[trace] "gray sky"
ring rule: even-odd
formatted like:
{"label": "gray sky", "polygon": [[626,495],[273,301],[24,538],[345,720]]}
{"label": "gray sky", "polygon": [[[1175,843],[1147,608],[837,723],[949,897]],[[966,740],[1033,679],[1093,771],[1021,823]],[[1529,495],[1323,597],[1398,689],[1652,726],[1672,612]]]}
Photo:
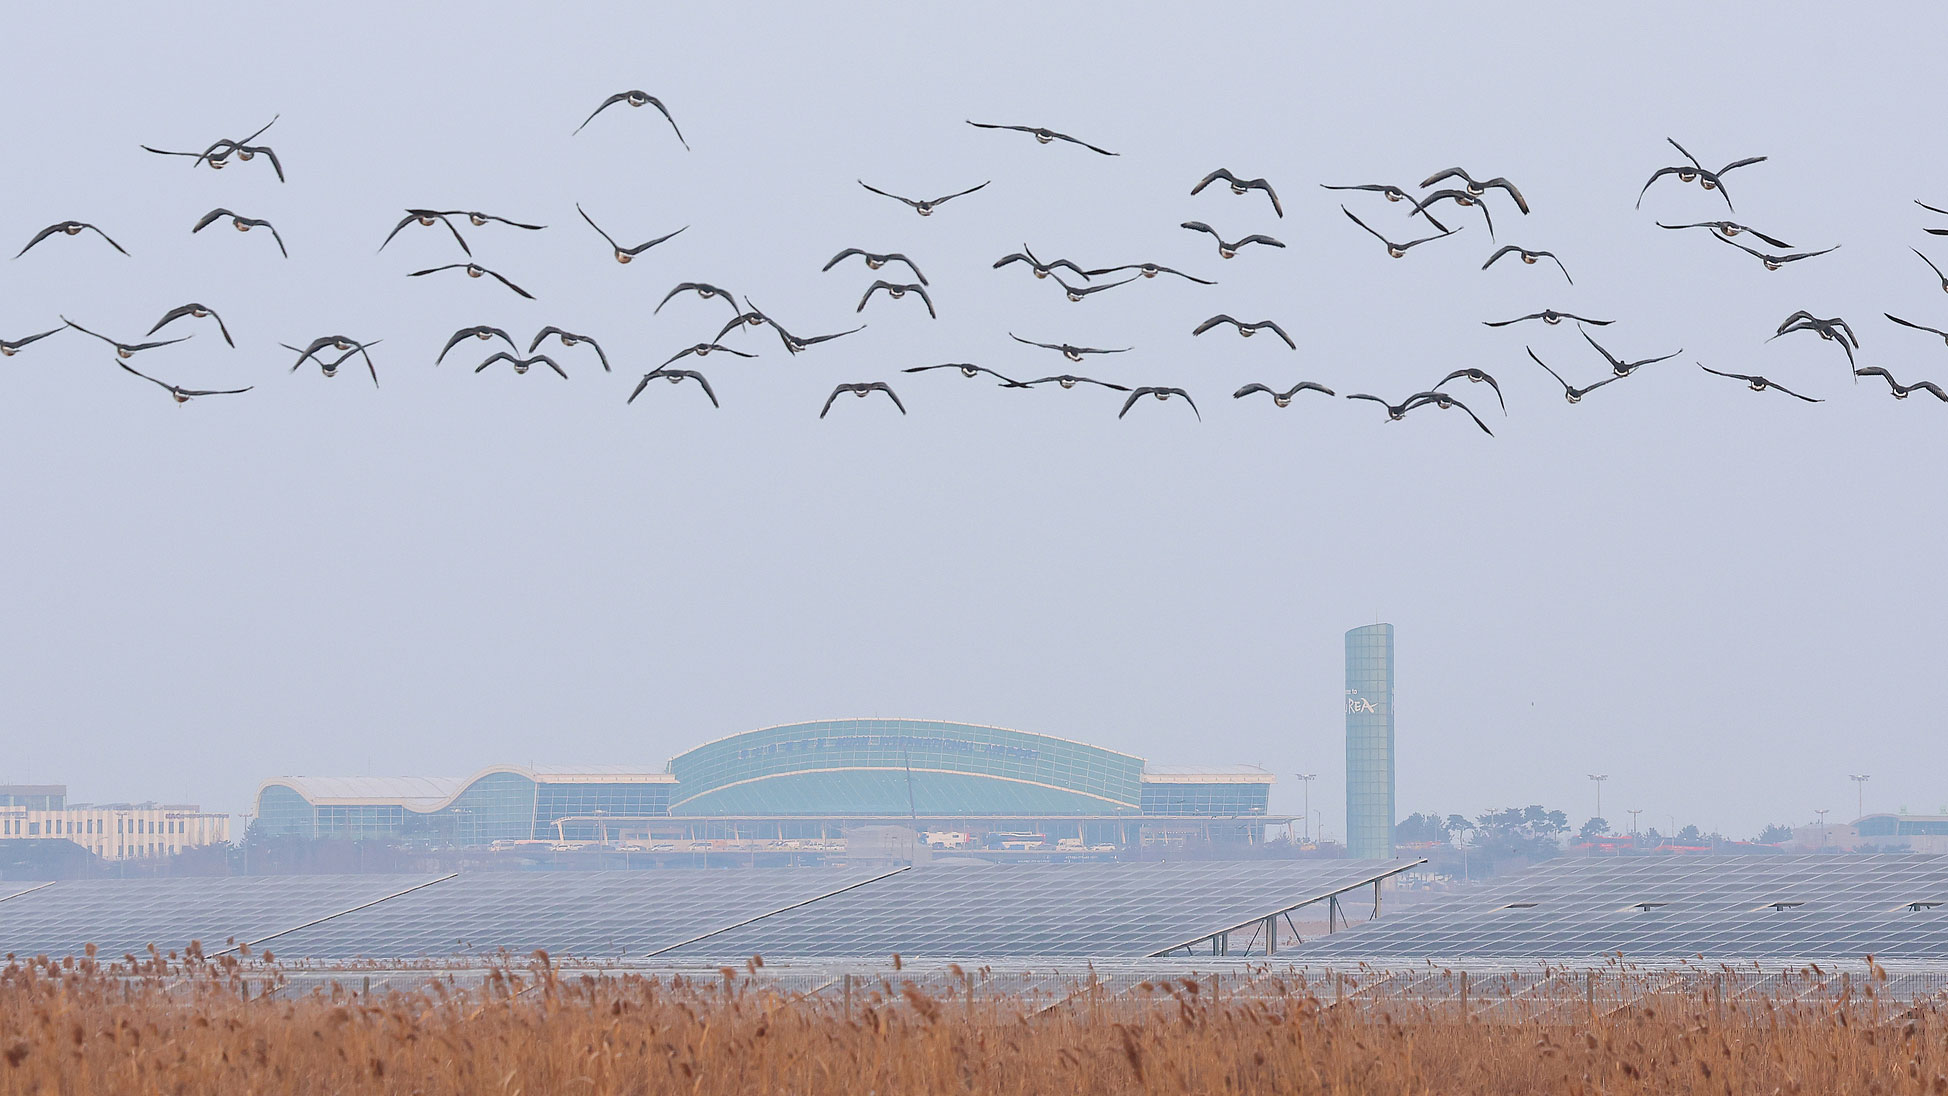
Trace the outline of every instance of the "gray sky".
{"label": "gray sky", "polygon": [[[1378,5],[1181,12],[1104,4],[796,7],[581,5],[575,15],[346,3],[265,21],[254,6],[131,13],[116,5],[42,5],[16,11],[0,92],[14,104],[0,247],[64,218],[97,221],[134,254],[63,236],[0,268],[0,336],[76,321],[128,340],[189,299],[217,307],[241,343],[233,352],[210,329],[134,363],[177,384],[257,389],[178,408],[71,331],[6,360],[0,656],[1,778],[68,782],[77,799],[186,798],[237,811],[271,774],[460,774],[514,760],[660,763],[693,743],[773,722],[879,713],[989,722],[1079,738],[1169,762],[1249,762],[1321,773],[1312,802],[1342,829],[1342,631],[1381,618],[1398,625],[1400,813],[1542,803],[1589,815],[1589,772],[1607,772],[1606,813],[1749,832],[1854,806],[1848,771],[1870,773],[1868,808],[1938,808],[1948,601],[1939,587],[1948,406],[1850,382],[1839,350],[1808,335],[1761,342],[1795,308],[1854,322],[1863,363],[1948,381],[1948,348],[1878,313],[1948,327],[1948,301],[1909,246],[1948,258],[1913,199],[1948,203],[1932,54],[1948,18],[1927,4],[1767,14],[1650,3],[1566,16],[1557,5],[1475,4],[1423,16]],[[768,333],[734,335],[760,359],[702,362],[725,405],[660,385],[625,407],[636,378],[728,317],[721,302],[654,303],[680,279],[727,284],[803,335],[850,327],[868,271],[818,268],[844,246],[908,252],[929,276],[939,312],[876,298],[864,332],[790,359]],[[1314,184],[1415,181],[1453,163],[1519,183],[1534,215],[1493,200],[1498,240],[1478,224],[1394,263],[1334,207],[1404,235],[1404,208]],[[1728,247],[1651,223],[1723,217],[1718,197],[1667,179],[1631,208],[1672,135],[1710,164],[1770,154],[1731,178],[1738,220],[1828,256],[1771,273]],[[1184,385],[1205,413],[1146,401],[1121,422],[1107,391],[1012,391],[901,366],[970,359],[1014,375],[1061,372],[1059,357],[1009,342],[1007,335],[1137,349],[1081,370],[1125,382]],[[1305,379],[1400,398],[1470,364],[1505,382],[1507,419],[1484,387],[1459,390],[1499,437],[1450,412],[1388,423],[1371,403],[1231,401],[1239,384]],[[432,366],[446,335],[471,323],[580,329],[604,341],[617,372],[557,350],[572,375],[473,373],[464,349]],[[1598,338],[1629,357],[1685,352],[1569,407],[1522,346],[1587,383],[1603,366],[1570,328],[1480,326],[1549,306],[1618,321]],[[551,227],[470,231],[476,257],[537,294],[524,302],[488,280],[403,275],[461,258],[438,230],[413,229],[373,254],[406,205],[482,209]],[[1220,281],[1210,288],[1159,277],[1071,305],[1052,284],[988,264],[1023,244],[1092,266],[1154,259]],[[244,135],[281,111],[269,134],[291,178],[281,187],[261,161],[213,173],[139,151]],[[278,344],[339,332],[377,339],[382,391],[358,374],[290,373]],[[568,137],[603,96],[635,86],[664,98],[696,151],[685,154],[653,111],[615,108]],[[1279,221],[1261,197],[1187,190],[1216,166],[1272,179],[1287,207]],[[1189,331],[1214,312],[1280,321],[1301,345]],[[892,378],[912,414],[851,399],[815,417],[833,383]],[[188,231],[214,205],[275,221],[293,258],[259,234]],[[577,201],[628,243],[693,226],[625,268],[573,212]],[[1224,262],[1182,220],[1286,241]],[[1123,153],[1115,159],[964,123],[1044,124]],[[1577,280],[1508,261],[1477,269],[1499,242],[1556,250]],[[856,182],[923,197],[994,182],[923,221]],[[1829,398],[1816,407],[1701,374],[1694,360]]]}

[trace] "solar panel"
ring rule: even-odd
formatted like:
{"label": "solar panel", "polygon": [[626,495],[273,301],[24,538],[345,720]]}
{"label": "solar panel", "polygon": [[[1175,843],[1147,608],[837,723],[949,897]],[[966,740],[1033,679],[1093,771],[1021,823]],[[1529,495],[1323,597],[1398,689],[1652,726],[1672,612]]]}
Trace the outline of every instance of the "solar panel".
{"label": "solar panel", "polygon": [[1524,873],[1290,949],[1295,958],[1309,960],[1496,957],[1585,958],[1620,952],[1628,959],[1694,956],[1731,959],[1796,958],[1948,958],[1948,857],[1914,854],[1875,855],[1578,857],[1549,861]]}
{"label": "solar panel", "polygon": [[251,941],[391,895],[439,878],[431,875],[342,875],[88,880],[60,882],[0,901],[0,954],[63,956],[82,953],[89,942],[97,945],[106,959],[145,951],[151,943],[164,952],[181,949],[194,940],[201,941],[208,953],[220,951],[226,940]]}
{"label": "solar panel", "polygon": [[920,867],[660,954],[670,959],[865,956],[1004,957],[1055,956],[1148,956],[1191,942],[1411,867],[1411,862],[1338,860],[1070,865],[945,864]]}
{"label": "solar panel", "polygon": [[652,870],[600,872],[488,872],[464,874],[431,887],[274,939],[270,944],[279,956],[319,960],[490,957],[504,951],[518,958],[540,948],[557,957],[620,958],[661,949],[883,876],[885,871],[800,869]]}

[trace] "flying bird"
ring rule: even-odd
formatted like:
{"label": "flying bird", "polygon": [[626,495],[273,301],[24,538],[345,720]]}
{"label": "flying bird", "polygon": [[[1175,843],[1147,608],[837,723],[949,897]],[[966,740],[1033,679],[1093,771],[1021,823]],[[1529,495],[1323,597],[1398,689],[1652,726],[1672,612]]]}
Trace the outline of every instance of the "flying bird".
{"label": "flying bird", "polygon": [[474,372],[479,373],[497,362],[504,360],[511,363],[514,373],[520,375],[527,373],[534,364],[545,364],[563,378],[567,380],[567,374],[560,365],[547,355],[539,355],[523,358],[507,351],[499,351],[477,366]]}
{"label": "flying bird", "polygon": [[1850,371],[1855,367],[1854,349],[1859,346],[1849,326],[1842,318],[1820,319],[1802,310],[1788,317],[1779,327],[1775,334],[1764,341],[1771,341],[1786,334],[1801,331],[1813,331],[1826,341],[1836,341],[1848,357]]}
{"label": "flying bird", "polygon": [[251,390],[254,386],[233,390],[205,390],[187,389],[167,383],[133,369],[125,362],[117,362],[124,370],[166,390],[179,405],[187,403],[190,399],[203,396],[230,394],[240,394]]}
{"label": "flying bird", "polygon": [[1619,359],[1579,328],[1579,331],[1590,345],[1600,353],[1609,365],[1615,377],[1619,378],[1628,376],[1641,366],[1652,364],[1673,358],[1683,352],[1683,348],[1676,352],[1653,358],[1627,362]]}
{"label": "flying bird", "polygon": [[695,344],[679,351],[664,362],[660,368],[665,367],[686,356],[704,357],[713,352],[720,352],[748,359],[755,358],[756,355],[740,351],[713,342]]}
{"label": "flying bird", "polygon": [[1395,243],[1373,229],[1342,205],[1342,212],[1357,225],[1383,243],[1389,255],[1396,259],[1403,258],[1413,247],[1454,234],[1461,229],[1445,230],[1437,235],[1413,240],[1406,243]]}
{"label": "flying bird", "polygon": [[185,336],[174,339],[133,344],[122,343],[88,329],[61,316],[65,325],[83,333],[101,340],[114,347],[118,358],[126,360],[140,352],[185,341],[194,336]]}
{"label": "flying bird", "polygon": [[689,151],[687,143],[666,106],[658,99],[640,90],[629,90],[612,95],[605,99],[571,135],[577,134],[598,115],[615,104],[622,103],[638,108],[647,105],[652,105],[666,118],[685,149]]}
{"label": "flying bird", "polygon": [[1065,390],[1074,388],[1079,384],[1091,384],[1122,392],[1131,391],[1127,386],[1102,381],[1091,378],[1067,374],[1041,378],[1024,383],[1023,387],[1032,387],[1047,383],[1055,383]]}
{"label": "flying bird", "polygon": [[660,367],[644,375],[626,402],[631,403],[642,393],[652,380],[663,379],[674,385],[689,379],[698,384],[709,398],[715,408],[721,407],[707,379],[699,372],[692,370],[672,370]]}
{"label": "flying bird", "polygon": [[466,254],[471,258],[471,250],[465,239],[458,231],[446,214],[437,211],[422,209],[409,209],[405,218],[401,220],[387,236],[378,250],[382,251],[398,233],[408,226],[416,223],[425,227],[429,227],[437,223],[445,225]]}
{"label": "flying bird", "polygon": [[195,319],[212,318],[216,320],[220,332],[226,343],[234,349],[236,345],[221,317],[207,306],[199,303],[191,303],[169,310],[145,335],[152,335],[164,327],[175,321],[186,317]]}
{"label": "flying bird", "polygon": [[1071,136],[1041,127],[979,123],[970,120],[966,123],[977,128],[1023,132],[1031,134],[1039,143],[1046,144],[1058,140],[1079,145],[1106,156],[1115,156],[1120,155]]}
{"label": "flying bird", "polygon": [[1068,284],[1058,276],[1055,279],[1064,291],[1068,301],[1080,303],[1090,295],[1120,287],[1137,279],[1134,274],[1131,277],[1115,282],[1085,287],[1079,287]]}
{"label": "flying bird", "polygon": [[1733,208],[1729,194],[1724,186],[1722,176],[1735,169],[1765,161],[1768,157],[1762,156],[1745,158],[1731,162],[1715,172],[1704,169],[1693,156],[1673,139],[1667,138],[1668,142],[1682,154],[1689,162],[1688,166],[1669,166],[1658,169],[1646,183],[1637,200],[1637,207],[1641,208],[1642,197],[1658,179],[1667,175],[1675,175],[1679,181],[1687,183],[1697,181],[1706,191],[1717,190],[1727,203],[1728,210]]}
{"label": "flying bird", "polygon": [[[750,323],[748,316],[753,315],[758,317],[760,322],[770,326],[779,336],[789,353],[796,354],[814,345],[855,333],[866,328],[864,324],[855,328],[817,336],[803,337],[796,336],[785,329],[778,322],[761,311],[746,297],[745,302],[750,311],[740,319]],[[731,329],[727,327],[718,336],[726,332]]]}
{"label": "flying bird", "polygon": [[1875,366],[1859,368],[1854,371],[1856,376],[1878,376],[1886,381],[1895,399],[1906,399],[1913,391],[1926,391],[1944,402],[1948,402],[1948,393],[1939,385],[1931,381],[1921,381],[1904,385],[1895,380],[1889,371],[1884,368]]}
{"label": "flying bird", "polygon": [[192,229],[192,234],[198,233],[219,219],[229,217],[234,228],[241,232],[247,232],[256,227],[268,228],[283,257],[288,258],[288,251],[274,226],[267,220],[243,216],[223,208],[217,208],[204,215]]}
{"label": "flying bird", "polygon": [[1286,245],[1272,237],[1260,234],[1248,235],[1234,242],[1227,242],[1215,229],[1201,221],[1182,222],[1180,227],[1190,230],[1209,234],[1216,240],[1219,257],[1227,259],[1235,257],[1239,250],[1248,245],[1255,243],[1283,249]]}
{"label": "flying bird", "polygon": [[1452,372],[1434,385],[1432,390],[1438,390],[1448,383],[1464,379],[1472,383],[1485,383],[1495,391],[1501,408],[1506,416],[1505,399],[1497,381],[1489,374],[1478,368],[1464,368]]}
{"label": "flying bird", "polygon": [[938,206],[952,199],[979,191],[989,184],[991,180],[964,190],[928,200],[915,200],[881,190],[859,180],[860,185],[870,192],[902,202],[912,208],[922,217],[930,216]]}
{"label": "flying bird", "polygon": [[1747,375],[1717,371],[1698,363],[1705,372],[1745,382],[1753,391],[1762,392],[1768,389],[1775,389],[1785,394],[1807,402],[1823,402],[1825,401],[1800,394],[1761,376]]}
{"label": "flying bird", "polygon": [[577,211],[611,246],[614,258],[620,264],[628,264],[639,254],[672,238],[687,229],[687,225],[672,232],[649,240],[630,248],[625,248],[595,223],[577,203]]}
{"label": "flying bird", "polygon": [[1578,403],[1591,391],[1618,380],[1623,379],[1623,375],[1614,373],[1590,385],[1581,387],[1572,386],[1536,355],[1531,348],[1525,348],[1531,358],[1554,378],[1563,388],[1566,401],[1572,404]]}
{"label": "flying bird", "polygon": [[1024,243],[1021,252],[1011,253],[999,259],[992,264],[992,269],[999,269],[1016,262],[1023,262],[1029,264],[1031,273],[1038,279],[1045,279],[1056,269],[1065,267],[1086,280],[1099,273],[1106,273],[1110,271],[1086,271],[1071,260],[1059,259],[1045,264],[1034,256],[1031,249]]}
{"label": "flying bird", "polygon": [[[300,355],[290,370],[295,373],[307,359],[317,362],[321,367],[322,374],[327,378],[335,377],[340,366],[355,354],[363,356],[375,386],[379,386],[375,364],[370,356],[368,348],[384,341],[380,339],[361,342],[339,334],[314,340],[307,348],[301,349],[288,344],[279,345]],[[340,357],[327,361],[318,352],[328,348],[340,351]]]}
{"label": "flying bird", "polygon": [[829,271],[841,261],[854,256],[862,257],[869,270],[879,270],[888,263],[897,262],[907,265],[919,283],[924,286],[930,284],[924,275],[909,257],[900,253],[874,253],[855,248],[846,248],[833,257],[821,268],[821,272]]}
{"label": "flying bird", "polygon": [[1655,222],[1658,227],[1669,230],[1677,230],[1705,228],[1727,238],[1747,233],[1771,246],[1789,250],[1792,245],[1770,236],[1744,225],[1729,221],[1714,221],[1677,225],[1665,224],[1661,221]]}
{"label": "flying bird", "polygon": [[469,338],[485,341],[498,337],[506,343],[510,350],[517,350],[518,346],[509,334],[503,329],[487,325],[478,325],[457,330],[450,338],[435,361],[438,366],[452,349]]}
{"label": "flying bird", "polygon": [[1387,201],[1397,203],[1405,200],[1416,207],[1409,214],[1423,216],[1439,231],[1444,232],[1448,231],[1444,224],[1420,207],[1419,203],[1402,188],[1384,184],[1333,185],[1320,184],[1321,188],[1331,190],[1371,192],[1381,194]]}
{"label": "flying bird", "polygon": [[1941,337],[1948,343],[1948,332],[1943,330],[1923,325],[1906,320],[1888,313],[1884,313],[1888,319],[1897,324],[1936,335]]}
{"label": "flying bird", "polygon": [[1948,275],[1944,275],[1939,267],[1935,264],[1924,254],[1915,249],[1910,249],[1926,263],[1940,281],[1943,291],[1948,293]]}
{"label": "flying bird", "polygon": [[1457,178],[1461,180],[1467,194],[1476,198],[1483,197],[1488,189],[1498,188],[1504,190],[1515,202],[1519,210],[1525,215],[1530,214],[1530,207],[1518,189],[1504,177],[1496,177],[1483,181],[1474,180],[1464,168],[1453,167],[1431,175],[1418,185],[1424,190],[1450,178]]}
{"label": "flying bird", "polygon": [[1282,219],[1283,215],[1282,205],[1271,185],[1265,178],[1241,179],[1227,169],[1220,168],[1207,175],[1194,186],[1191,193],[1194,197],[1214,181],[1223,180],[1228,183],[1232,192],[1237,195],[1242,195],[1254,189],[1263,191],[1271,201],[1276,215]]}
{"label": "flying bird", "polygon": [[1287,408],[1301,391],[1318,391],[1329,397],[1337,395],[1333,390],[1315,382],[1301,381],[1285,391],[1278,391],[1262,383],[1249,383],[1238,389],[1234,394],[1234,399],[1241,399],[1248,395],[1260,392],[1268,394],[1277,408]]}
{"label": "flying bird", "polygon": [[1789,263],[1825,254],[1838,249],[1839,245],[1818,251],[1789,253],[1785,255],[1774,255],[1758,251],[1728,238],[1714,234],[1714,238],[1758,258],[1767,269],[1775,271]]}
{"label": "flying bird", "polygon": [[930,318],[937,318],[937,313],[925,288],[920,283],[898,284],[876,279],[861,297],[855,310],[856,313],[861,312],[874,293],[882,290],[892,299],[900,299],[910,292],[918,296],[926,305]]}
{"label": "flying bird", "polygon": [[1435,390],[1429,390],[1410,397],[1408,403],[1408,411],[1423,406],[1433,406],[1438,409],[1445,410],[1458,407],[1466,413],[1485,434],[1494,437],[1493,432],[1469,407],[1448,393]]}
{"label": "flying bird", "polygon": [[139,146],[146,151],[160,155],[189,157],[193,158],[192,169],[207,161],[212,169],[220,169],[225,166],[229,156],[236,154],[241,161],[248,161],[259,153],[264,153],[275,168],[280,182],[285,181],[281,165],[268,147],[250,144],[275,124],[279,117],[275,115],[270,122],[240,141],[224,138],[213,142],[201,153],[167,151],[145,145]]}
{"label": "flying bird", "polygon": [[485,275],[492,277],[508,288],[524,298],[533,299],[533,295],[501,275],[491,270],[470,262],[459,264],[449,264],[410,273],[408,277],[418,277],[452,269],[463,269],[468,277],[477,279]]}
{"label": "flying bird", "polygon": [[893,389],[885,382],[872,382],[868,383],[844,383],[835,387],[822,408],[819,418],[823,419],[829,411],[834,402],[839,396],[848,392],[862,399],[868,396],[874,391],[883,391],[900,411],[902,415],[906,415],[906,410]]}
{"label": "flying bird", "polygon": [[85,230],[94,232],[118,251],[127,256],[125,249],[95,225],[89,223],[72,221],[64,221],[49,226],[39,231],[14,258],[19,258],[43,240],[58,233],[73,236]]}
{"label": "flying bird", "polygon": [[1133,264],[1125,264],[1117,266],[1081,272],[1085,278],[1107,275],[1125,270],[1136,270],[1141,277],[1154,278],[1161,273],[1172,274],[1201,285],[1216,285],[1214,281],[1199,278],[1175,269],[1152,262]]}
{"label": "flying bird", "polygon": [[1573,286],[1573,279],[1555,254],[1545,250],[1529,250],[1513,245],[1506,245],[1493,253],[1481,268],[1486,270],[1502,257],[1512,253],[1518,255],[1525,265],[1535,265],[1542,257],[1554,261],[1569,283]]}
{"label": "flying bird", "polygon": [[436,211],[438,215],[448,217],[463,216],[475,227],[483,227],[491,223],[498,223],[525,230],[532,231],[544,230],[546,226],[515,221],[508,218],[479,211],[469,211],[449,210],[447,211]]}
{"label": "flying bird", "polygon": [[941,369],[955,369],[963,376],[970,379],[984,374],[995,377],[1002,382],[1002,387],[1019,388],[1030,386],[987,368],[970,363],[945,363],[941,364],[910,367],[901,370],[905,373],[919,373]]}
{"label": "flying bird", "polygon": [[1183,388],[1167,387],[1143,386],[1131,392],[1118,415],[1119,419],[1123,418],[1139,399],[1147,395],[1152,396],[1159,401],[1166,401],[1172,397],[1180,397],[1190,406],[1197,418],[1201,423],[1201,414],[1187,392]]}
{"label": "flying bird", "polygon": [[1292,349],[1296,350],[1296,344],[1286,332],[1274,321],[1264,320],[1251,323],[1242,322],[1226,314],[1219,314],[1204,321],[1193,330],[1192,335],[1197,337],[1217,326],[1227,324],[1234,326],[1240,336],[1250,337],[1260,330],[1268,330],[1279,336]]}
{"label": "flying bird", "polygon": [[610,365],[602,348],[594,339],[586,335],[570,332],[555,326],[550,325],[540,330],[533,338],[527,352],[533,354],[542,341],[552,336],[558,338],[562,346],[571,347],[585,343],[596,352],[605,373],[611,371]]}
{"label": "flying bird", "polygon": [[660,313],[661,308],[672,299],[685,292],[694,292],[702,299],[706,300],[720,298],[733,309],[734,313],[738,311],[733,295],[728,291],[709,283],[685,282],[679,284],[668,293],[652,313]]}
{"label": "flying bird", "polygon": [[1080,362],[1085,355],[1098,354],[1109,354],[1127,352],[1133,348],[1104,349],[1074,346],[1069,344],[1048,344],[1024,339],[1010,332],[1010,337],[1018,342],[1036,347],[1058,351],[1071,362]]}
{"label": "flying bird", "polygon": [[[1491,214],[1482,198],[1459,189],[1443,189],[1429,194],[1416,201],[1412,212],[1416,214],[1427,214],[1428,207],[1439,201],[1453,201],[1457,206],[1477,208],[1482,215],[1493,240],[1494,232]],[[1436,221],[1436,228],[1443,227]]]}
{"label": "flying bird", "polygon": [[1540,319],[1546,324],[1555,325],[1566,319],[1594,326],[1606,326],[1615,322],[1610,320],[1594,320],[1572,314],[1562,313],[1552,309],[1546,309],[1542,311],[1503,321],[1484,321],[1485,326],[1502,327],[1526,321]]}
{"label": "flying bird", "polygon": [[0,357],[12,357],[29,344],[36,342],[64,329],[64,327],[58,327],[51,330],[31,335],[15,340],[0,339]]}

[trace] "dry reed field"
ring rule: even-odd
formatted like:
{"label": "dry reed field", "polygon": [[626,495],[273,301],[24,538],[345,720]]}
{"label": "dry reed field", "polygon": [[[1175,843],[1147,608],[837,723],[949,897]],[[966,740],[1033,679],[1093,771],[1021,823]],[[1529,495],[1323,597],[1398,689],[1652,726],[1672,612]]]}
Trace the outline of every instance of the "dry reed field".
{"label": "dry reed field", "polygon": [[1579,975],[1556,997],[1532,987],[1394,997],[1360,992],[1352,979],[1308,983],[1266,969],[1252,978],[1148,980],[1112,991],[1092,977],[1047,1000],[995,991],[989,973],[950,967],[918,982],[897,971],[851,983],[845,996],[780,991],[757,960],[707,978],[632,973],[578,974],[537,956],[403,992],[366,992],[356,971],[306,990],[268,955],[204,958],[195,947],[185,957],[11,961],[0,976],[0,1093],[794,1093],[798,1094],[1083,1093],[1948,1093],[1948,1013],[1937,994],[1918,1003],[1875,991],[1881,970],[1837,993],[1751,994],[1722,976],[1689,983],[1702,989],[1658,992],[1648,983],[1621,1005],[1597,993],[1597,975]]}

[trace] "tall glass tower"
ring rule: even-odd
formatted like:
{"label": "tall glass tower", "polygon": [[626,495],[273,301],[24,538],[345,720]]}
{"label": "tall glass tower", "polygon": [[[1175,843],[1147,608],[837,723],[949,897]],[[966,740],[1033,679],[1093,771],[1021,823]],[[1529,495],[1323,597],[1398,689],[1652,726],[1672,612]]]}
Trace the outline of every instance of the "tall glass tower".
{"label": "tall glass tower", "polygon": [[1349,857],[1367,859],[1390,859],[1394,852],[1395,789],[1393,692],[1394,684],[1394,626],[1384,623],[1352,629],[1345,637],[1346,769],[1346,844]]}

